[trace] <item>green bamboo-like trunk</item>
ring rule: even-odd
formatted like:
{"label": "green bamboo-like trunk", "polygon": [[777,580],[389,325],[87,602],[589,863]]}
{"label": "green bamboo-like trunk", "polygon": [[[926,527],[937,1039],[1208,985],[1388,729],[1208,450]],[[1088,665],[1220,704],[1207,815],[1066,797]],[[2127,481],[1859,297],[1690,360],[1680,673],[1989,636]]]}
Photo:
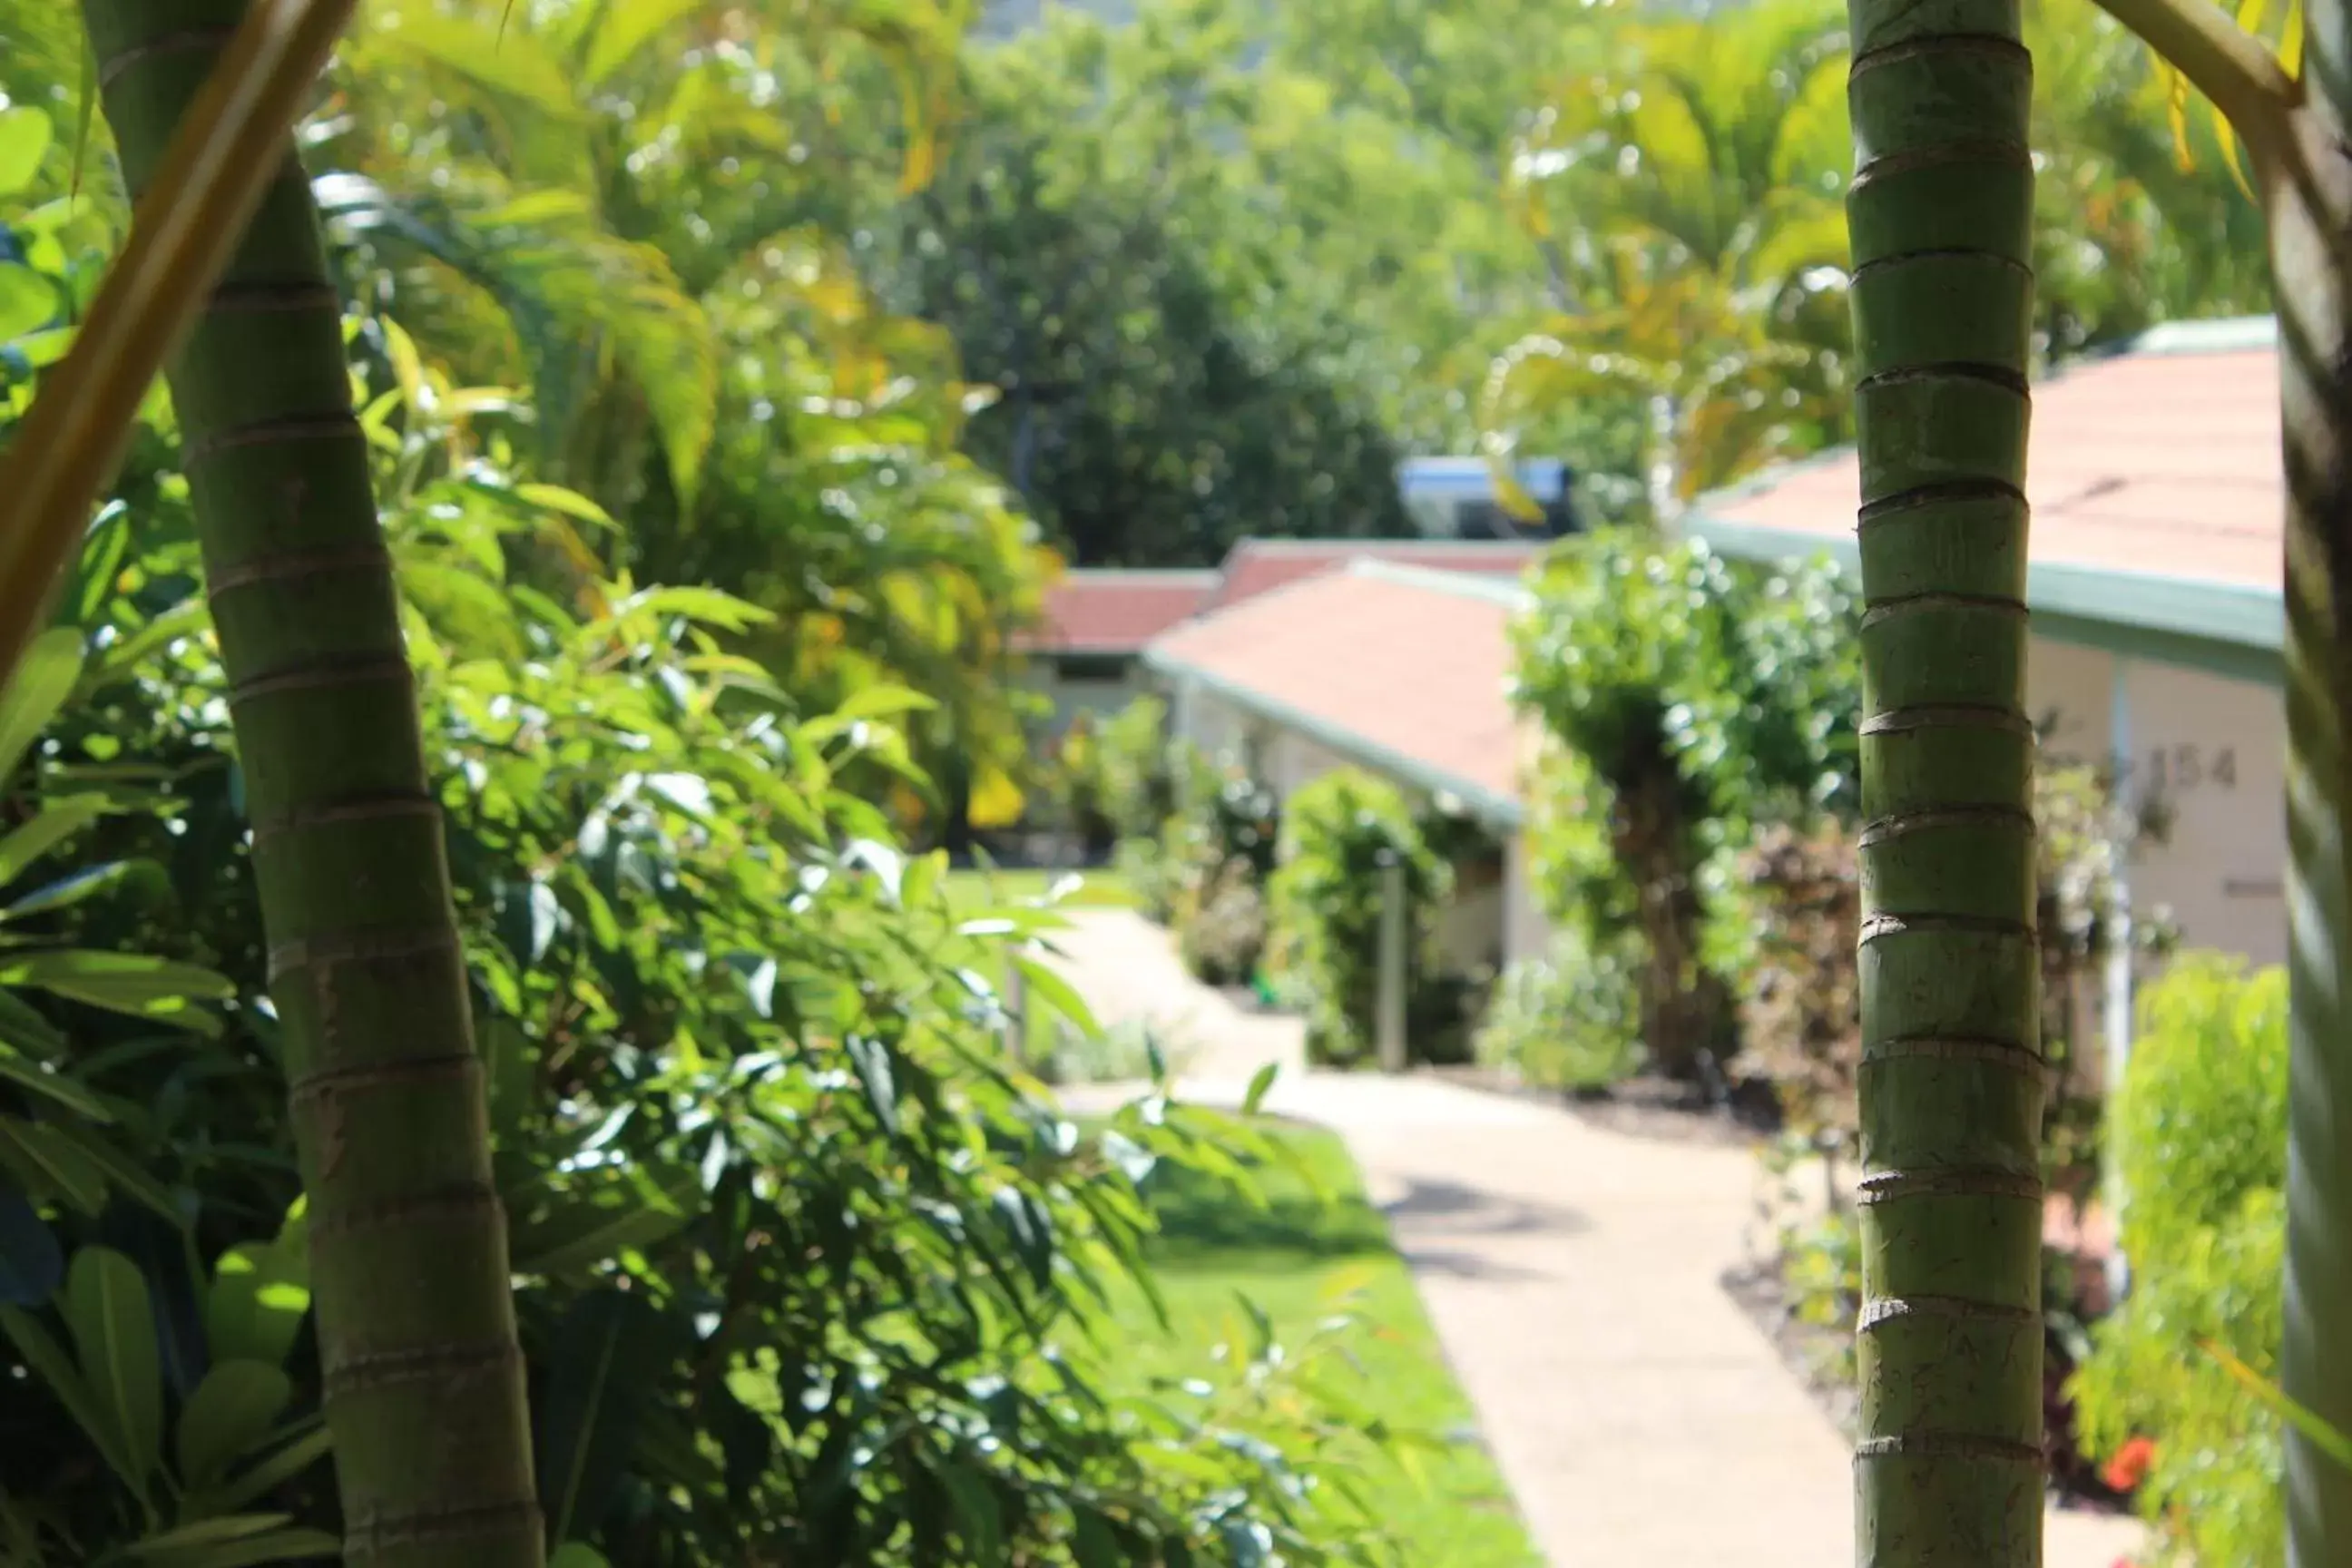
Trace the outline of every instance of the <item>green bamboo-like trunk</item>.
{"label": "green bamboo-like trunk", "polygon": [[[2346,152],[2352,111],[2352,19],[2343,0],[2305,0],[2308,48],[2304,79],[2311,90],[2278,155],[2266,160],[2264,189],[2279,321],[2287,508],[2284,522],[2287,666],[2291,1070],[2287,1259],[2281,1381],[2287,1394],[2342,1431],[2352,1432],[2352,1034],[2344,987],[2352,981],[2352,845],[2344,822],[2352,790],[2352,159]],[[2290,1568],[2336,1568],[2352,1559],[2352,1472],[2292,1430],[2287,1436],[2287,1506]]]}
{"label": "green bamboo-like trunk", "polygon": [[[374,513],[366,447],[353,415],[339,312],[309,186],[289,142],[283,165],[208,308],[169,371],[241,759],[310,1237],[327,1417],[335,1447],[349,1563],[370,1568],[536,1568],[543,1557],[502,1213],[491,1184],[483,1098],[437,806],[429,790],[389,556]],[[133,193],[142,190],[243,12],[243,0],[85,0],[104,102]]]}
{"label": "green bamboo-like trunk", "polygon": [[1864,1568],[2028,1568],[2040,1563],[2043,1489],[2039,1140],[2044,1066],[2039,1045],[2031,776],[2035,739],[2024,706],[2027,392],[2032,293],[2031,61],[2021,39],[2019,0],[1851,0],[1853,119],[1857,166],[1848,206],[1853,247],[1864,621],[1862,1194],[1864,1300],[1858,1328],[1862,1407],[1857,1458],[1857,1563]]}

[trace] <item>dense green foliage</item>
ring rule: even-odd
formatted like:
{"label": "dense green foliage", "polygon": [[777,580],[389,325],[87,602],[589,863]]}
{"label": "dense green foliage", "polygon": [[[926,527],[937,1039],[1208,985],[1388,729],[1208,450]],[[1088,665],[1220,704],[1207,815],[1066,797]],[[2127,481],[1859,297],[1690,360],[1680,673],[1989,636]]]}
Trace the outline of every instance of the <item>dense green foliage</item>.
{"label": "dense green foliage", "polygon": [[[1198,1157],[1226,1173],[1256,1135],[1153,1098],[1083,1137],[1002,1053],[991,965],[1023,965],[1033,1003],[1076,1005],[1045,971],[1000,948],[1054,924],[1037,903],[975,910],[949,899],[941,857],[903,853],[870,780],[923,781],[911,736],[932,700],[869,678],[830,710],[785,688],[755,650],[772,611],[712,586],[648,586],[602,568],[590,543],[613,523],[592,498],[535,479],[526,403],[451,383],[388,316],[353,317],[354,386],[399,570],[429,756],[448,832],[535,1402],[543,1500],[555,1537],[625,1567],[742,1560],[848,1564],[1363,1558],[1364,1510],[1326,1503],[1378,1459],[1360,1433],[1292,1381],[1280,1347],[1197,1370],[1212,1394],[1105,1402],[1078,1349],[1106,1332],[1105,1281],[1146,1292],[1142,1185],[1160,1162]],[[0,702],[0,868],[11,946],[0,989],[0,1536],[13,1563],[86,1562],[121,1548],[186,1564],[288,1560],[331,1549],[336,1523],[301,1288],[296,1182],[223,681],[197,581],[169,406],[160,396],[39,647]],[[0,217],[44,304],[5,322],[5,437],[30,365],[107,238],[65,206],[10,203]]]}
{"label": "dense green foliage", "polygon": [[1622,1080],[1642,1066],[1638,983],[1622,942],[1613,948],[1591,946],[1591,934],[1579,924],[1557,928],[1543,955],[1513,963],[1499,978],[1475,1032],[1474,1049],[1479,1061],[1534,1084],[1573,1090],[1603,1089]]}
{"label": "dense green foliage", "polygon": [[[971,443],[1079,563],[1177,566],[1215,561],[1244,535],[1362,536],[1409,532],[1394,483],[1398,454],[1374,410],[1314,361],[1311,344],[1284,342],[1282,319],[1249,311],[1206,274],[1207,258],[1167,210],[1167,193],[1112,172],[1121,151],[1106,139],[1072,137],[1092,58],[1132,52],[1081,29],[1076,60],[1038,43],[991,62],[938,179],[904,211],[895,259],[884,264],[893,300],[950,330],[967,374],[1001,388],[1003,395],[973,421]],[[1181,154],[1171,146],[1153,156],[1163,169]]]}
{"label": "dense green foliage", "polygon": [[1345,767],[1324,774],[1297,791],[1286,804],[1280,861],[1270,884],[1274,929],[1282,967],[1307,1001],[1309,1058],[1342,1065],[1368,1060],[1375,1047],[1381,921],[1388,868],[1398,868],[1406,905],[1405,956],[1408,990],[1427,986],[1438,973],[1437,925],[1452,887],[1451,868],[1430,849],[1409,800],[1386,779]]}
{"label": "dense green foliage", "polygon": [[2274,1375],[2282,1333],[2287,1096],[2287,981],[2280,969],[2250,974],[2236,962],[2189,955],[2143,994],[2139,1037],[2126,1078],[2110,1104],[2111,1142],[2129,1197],[2118,1238],[2134,1268],[2135,1288],[2116,1312],[2094,1332],[2095,1350],[2074,1383],[2085,1447],[2112,1456],[2136,1436],[2154,1439],[2154,1455],[2137,1500],[2144,1515],[2158,1524],[2171,1562],[2280,1562],[2285,1553],[2279,1421],[2205,1346],[2214,1344],[2262,1375]]}
{"label": "dense green foliage", "polygon": [[1540,724],[1545,751],[1535,795],[1530,847],[1548,916],[1590,952],[1618,954],[1639,973],[1641,1038],[1668,1071],[1690,1072],[1703,1055],[1729,1055],[1728,978],[1706,950],[1709,901],[1722,895],[1721,860],[1759,820],[1851,807],[1859,675],[1853,650],[1851,598],[1828,564],[1762,573],[1724,562],[1698,541],[1664,544],[1634,531],[1611,531],[1559,545],[1535,579],[1536,603],[1514,626],[1514,702]]}

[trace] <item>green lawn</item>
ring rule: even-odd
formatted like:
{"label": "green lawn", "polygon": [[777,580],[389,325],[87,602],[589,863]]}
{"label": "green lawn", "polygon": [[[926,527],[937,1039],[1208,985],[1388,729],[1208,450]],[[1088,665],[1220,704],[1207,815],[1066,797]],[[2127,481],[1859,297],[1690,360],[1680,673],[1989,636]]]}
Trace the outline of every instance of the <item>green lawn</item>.
{"label": "green lawn", "polygon": [[1333,1292],[1353,1280],[1362,1326],[1351,1331],[1349,1349],[1363,1373],[1350,1392],[1385,1421],[1451,1440],[1445,1453],[1427,1456],[1425,1494],[1400,1469],[1393,1483],[1368,1477],[1409,1563],[1450,1568],[1531,1568],[1539,1563],[1491,1460],[1477,1445],[1469,1408],[1435,1341],[1405,1266],[1392,1247],[1384,1219],[1367,1201],[1354,1163],[1337,1136],[1312,1129],[1281,1131],[1314,1177],[1314,1185],[1288,1169],[1259,1172],[1270,1207],[1255,1208],[1209,1180],[1165,1166],[1152,1177],[1161,1233],[1151,1252],[1175,1331],[1164,1334],[1140,1295],[1120,1297],[1121,1354],[1101,1375],[1115,1387],[1140,1394],[1157,1380],[1190,1376],[1214,1344],[1245,1334],[1237,1292],[1265,1311],[1282,1342],[1297,1342],[1331,1312]]}

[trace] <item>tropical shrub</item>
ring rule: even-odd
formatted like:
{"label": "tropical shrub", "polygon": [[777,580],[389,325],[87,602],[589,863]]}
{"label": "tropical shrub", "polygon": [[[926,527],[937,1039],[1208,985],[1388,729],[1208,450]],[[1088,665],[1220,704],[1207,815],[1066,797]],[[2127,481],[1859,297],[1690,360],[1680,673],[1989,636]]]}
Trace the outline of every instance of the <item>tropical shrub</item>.
{"label": "tropical shrub", "polygon": [[1768,824],[1737,858],[1736,886],[1748,890],[1736,915],[1717,923],[1718,954],[1733,935],[1747,951],[1717,962],[1743,976],[1738,1016],[1748,1066],[1772,1082],[1790,1131],[1845,1150],[1858,1131],[1857,1081],[1861,1053],[1858,948],[1861,922],[1858,854],[1853,834],[1842,824],[1822,817],[1810,825]]}
{"label": "tropical shrub", "polygon": [[[1048,773],[1062,825],[1081,834],[1091,861],[1134,846],[1150,847],[1129,852],[1126,862],[1150,884],[1158,869],[1157,842],[1177,809],[1180,773],[1190,759],[1167,732],[1167,706],[1163,700],[1146,693],[1107,718],[1076,714],[1049,757]],[[1144,900],[1148,908],[1160,903],[1146,888]]]}
{"label": "tropical shrub", "polygon": [[[1048,1005],[1069,997],[998,946],[1052,928],[1049,908],[960,909],[943,894],[943,856],[906,856],[857,778],[924,780],[908,734],[929,700],[876,682],[831,710],[802,707],[738,647],[767,613],[727,594],[608,579],[572,530],[611,522],[586,497],[529,480],[511,439],[510,406],[416,363],[362,389],[462,924],[551,1532],[621,1564],[1176,1560],[1255,1552],[1322,1563],[1373,1551],[1360,1512],[1323,1506],[1376,1453],[1292,1378],[1279,1345],[1200,1370],[1207,1388],[1110,1407],[1090,1392],[1108,1277],[1138,1274],[1150,1170],[1196,1157],[1227,1171],[1249,1128],[1156,1102],[1084,1135],[999,1050],[1002,1007],[983,975],[1013,963]],[[301,1289],[295,1173],[233,741],[161,404],[58,601],[61,619],[0,702],[0,852],[10,962],[0,973],[0,1542],[10,1563],[271,1561],[331,1553],[339,1532]],[[405,344],[390,321],[372,321],[360,343]]]}
{"label": "tropical shrub", "polygon": [[2134,1289],[2118,1309],[2092,1331],[2093,1351],[2073,1383],[2084,1449],[2105,1459],[2144,1439],[2137,1506],[2158,1529],[2169,1561],[2208,1563],[2278,1562],[2284,1558],[2282,1427],[2263,1401],[2204,1347],[2215,1346],[2263,1377],[2274,1377],[2282,1336],[2288,1058],[2286,973],[2275,968],[2251,973],[2236,960],[2189,953],[2142,994],[2139,1038],[2124,1080],[2109,1101],[2110,1143],[2127,1193],[2118,1240],[2134,1265]]}
{"label": "tropical shrub", "polygon": [[1110,814],[1103,757],[1091,715],[1082,712],[1075,715],[1045,760],[1045,772],[1054,809],[1052,826],[1075,837],[1085,864],[1100,864],[1117,845],[1118,831]]}
{"label": "tropical shrub", "polygon": [[1169,731],[1168,704],[1156,695],[1140,695],[1097,727],[1095,754],[1102,806],[1115,831],[1123,838],[1156,835],[1178,806],[1178,784],[1183,760]]}
{"label": "tropical shrub", "polygon": [[1271,790],[1237,766],[1214,764],[1192,747],[1174,753],[1183,775],[1178,784],[1181,808],[1163,824],[1155,850],[1132,849],[1118,862],[1126,875],[1140,879],[1138,894],[1172,926],[1179,938],[1179,949],[1197,978],[1216,985],[1247,981],[1259,970],[1267,941],[1266,890],[1279,846],[1281,805]]}
{"label": "tropical shrub", "polygon": [[1629,1077],[1642,1063],[1637,984],[1633,964],[1624,952],[1591,949],[1583,932],[1568,926],[1556,931],[1544,954],[1514,962],[1500,977],[1475,1037],[1476,1059],[1533,1084],[1573,1090],[1602,1089]]}
{"label": "tropical shrub", "polygon": [[1702,1056],[1727,1057],[1736,1046],[1727,975],[1707,961],[1708,865],[1761,819],[1852,807],[1860,688],[1851,597],[1827,563],[1769,573],[1732,566],[1696,541],[1665,543],[1627,530],[1564,541],[1537,576],[1535,604],[1515,625],[1514,701],[1540,722],[1546,741],[1529,847],[1554,925],[1581,927],[1589,947],[1612,951],[1629,941],[1639,953],[1640,1034],[1659,1067],[1678,1076],[1696,1073]]}
{"label": "tropical shrub", "polygon": [[1436,937],[1439,915],[1451,887],[1449,869],[1428,847],[1409,801],[1394,785],[1369,773],[1345,767],[1322,775],[1293,794],[1285,820],[1281,863],[1270,887],[1273,921],[1283,963],[1307,998],[1309,1059],[1345,1065],[1367,1058],[1374,1048],[1381,911],[1387,868],[1401,865],[1407,907],[1408,1012],[1411,988],[1434,979],[1438,969]]}
{"label": "tropical shrub", "polygon": [[1180,953],[1189,972],[1206,984],[1222,986],[1245,983],[1255,975],[1266,947],[1268,924],[1265,898],[1246,860],[1235,856],[1179,894],[1175,911]]}

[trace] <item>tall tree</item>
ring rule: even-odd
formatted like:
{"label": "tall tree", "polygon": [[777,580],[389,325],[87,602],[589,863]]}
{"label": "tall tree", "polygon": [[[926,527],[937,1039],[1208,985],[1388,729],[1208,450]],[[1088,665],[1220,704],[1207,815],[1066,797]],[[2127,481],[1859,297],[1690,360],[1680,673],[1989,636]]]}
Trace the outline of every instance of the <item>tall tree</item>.
{"label": "tall tree", "polygon": [[[238,744],[309,1223],[322,1376],[343,1504],[346,1562],[373,1568],[533,1568],[543,1557],[503,1215],[492,1184],[484,1100],[437,804],[428,788],[396,596],[343,353],[340,301],[329,279],[310,187],[289,142],[279,173],[170,374]],[[84,13],[127,184],[141,194],[241,17],[245,0],[89,0]]]}
{"label": "tall tree", "polygon": [[2024,705],[2027,428],[2033,226],[2030,63],[2016,0],[1852,0],[1850,98],[1856,164],[1848,197],[1857,370],[1864,660],[1861,1122],[1864,1302],[1859,1321],[1856,1562],[1869,1568],[2038,1565],[2043,1495],[2039,1140],[2044,1062],[2039,1051],[2031,725]]}
{"label": "tall tree", "polygon": [[[2341,996],[2352,953],[2352,845],[2344,819],[2352,794],[2352,5],[2344,0],[2303,0],[2286,13],[2278,52],[2202,0],[2101,0],[2104,5],[2207,96],[2234,131],[2264,215],[2279,325],[2286,502],[2284,523],[2292,1044],[2284,1327],[2280,1369],[2286,1395],[2340,1431],[2352,1427],[2352,1019]],[[2293,1568],[2323,1568],[2352,1555],[2352,1474],[2298,1427],[2286,1433],[2288,1560]]]}

